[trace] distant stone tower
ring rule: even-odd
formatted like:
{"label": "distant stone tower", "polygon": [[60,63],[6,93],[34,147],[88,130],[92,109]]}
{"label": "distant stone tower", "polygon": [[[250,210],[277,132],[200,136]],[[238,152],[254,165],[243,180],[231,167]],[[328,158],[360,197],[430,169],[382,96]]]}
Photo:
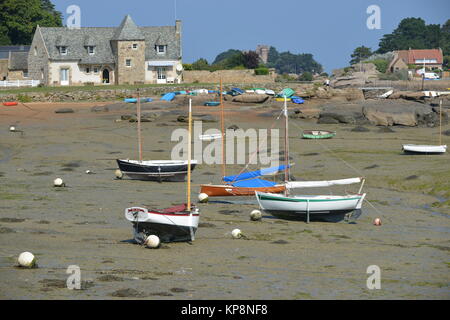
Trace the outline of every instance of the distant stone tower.
{"label": "distant stone tower", "polygon": [[262,62],[266,64],[268,60],[269,48],[270,50],[269,46],[265,45],[258,45],[256,48],[256,52],[259,56]]}
{"label": "distant stone tower", "polygon": [[116,63],[116,68],[115,72],[116,76],[116,84],[126,84],[145,83],[145,37],[128,14],[124,19],[121,24],[116,30],[112,39],[111,38],[111,43],[115,57]]}

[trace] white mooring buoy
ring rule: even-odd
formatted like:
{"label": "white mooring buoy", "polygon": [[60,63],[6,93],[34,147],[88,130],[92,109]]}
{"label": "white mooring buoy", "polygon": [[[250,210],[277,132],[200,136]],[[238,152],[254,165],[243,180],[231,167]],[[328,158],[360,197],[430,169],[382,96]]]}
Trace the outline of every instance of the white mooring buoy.
{"label": "white mooring buoy", "polygon": [[200,193],[198,196],[199,202],[202,203],[207,203],[209,199],[209,196],[205,193]]}
{"label": "white mooring buoy", "polygon": [[238,239],[242,237],[242,233],[240,229],[234,229],[231,233],[233,238]]}
{"label": "white mooring buoy", "polygon": [[61,178],[56,178],[54,181],[54,186],[57,187],[64,187],[65,185],[65,184]]}
{"label": "white mooring buoy", "polygon": [[160,245],[160,240],[158,236],[154,235],[150,235],[145,239],[144,244],[144,245],[150,248],[158,248]]}
{"label": "white mooring buoy", "polygon": [[119,169],[118,168],[115,172],[115,175],[117,179],[121,179],[123,178],[123,174],[121,170]]}
{"label": "white mooring buoy", "polygon": [[262,214],[260,210],[253,210],[250,214],[250,219],[253,221],[258,221],[262,219]]}
{"label": "white mooring buoy", "polygon": [[32,253],[28,252],[23,252],[19,255],[18,259],[18,263],[20,267],[31,268],[35,267],[36,263],[36,259],[34,255]]}

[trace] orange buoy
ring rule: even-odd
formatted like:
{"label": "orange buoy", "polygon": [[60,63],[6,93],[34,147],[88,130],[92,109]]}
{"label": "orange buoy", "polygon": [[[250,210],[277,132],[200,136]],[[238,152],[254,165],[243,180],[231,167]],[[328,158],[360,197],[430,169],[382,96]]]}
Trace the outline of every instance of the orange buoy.
{"label": "orange buoy", "polygon": [[3,105],[6,106],[15,106],[19,103],[15,101],[10,101],[8,102],[3,102]]}

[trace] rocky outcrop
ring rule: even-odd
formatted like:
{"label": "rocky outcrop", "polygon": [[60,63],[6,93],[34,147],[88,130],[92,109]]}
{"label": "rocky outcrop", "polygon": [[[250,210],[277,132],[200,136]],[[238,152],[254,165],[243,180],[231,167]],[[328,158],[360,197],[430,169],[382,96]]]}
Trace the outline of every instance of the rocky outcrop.
{"label": "rocky outcrop", "polygon": [[424,101],[425,97],[425,96],[422,91],[417,92],[413,91],[397,91],[399,92],[394,92],[387,98],[390,99],[401,99],[417,101]]}
{"label": "rocky outcrop", "polygon": [[398,101],[386,101],[383,103],[366,103],[363,107],[363,114],[373,125],[391,126],[395,125],[414,126],[420,125],[432,127],[436,125],[437,115],[433,111],[431,107],[415,102],[405,102],[401,103]]}
{"label": "rocky outcrop", "polygon": [[[325,104],[320,107],[321,110],[319,116],[319,123],[334,123],[357,124],[366,124],[367,121],[363,114],[362,110],[362,106],[360,104],[339,103],[335,104]],[[330,119],[334,119],[336,121],[331,121]]]}

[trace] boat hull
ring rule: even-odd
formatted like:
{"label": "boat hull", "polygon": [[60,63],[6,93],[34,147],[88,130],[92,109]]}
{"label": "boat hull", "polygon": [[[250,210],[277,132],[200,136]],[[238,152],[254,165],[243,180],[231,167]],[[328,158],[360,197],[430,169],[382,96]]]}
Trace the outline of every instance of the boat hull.
{"label": "boat hull", "polygon": [[420,145],[406,144],[402,146],[402,148],[403,152],[409,154],[442,154],[446,152],[447,146],[448,145]]}
{"label": "boat hull", "polygon": [[282,195],[277,195],[266,193],[261,193],[257,192],[256,196],[261,209],[266,212],[280,218],[292,220],[320,221],[337,222],[344,220],[347,214],[359,209],[358,216],[359,216],[362,204],[365,194],[338,196],[294,196],[290,197]]}
{"label": "boat hull", "polygon": [[319,130],[309,130],[303,132],[302,137],[305,139],[328,139],[333,138],[336,134],[335,132]]}
{"label": "boat hull", "polygon": [[133,229],[134,240],[138,243],[142,244],[149,235],[155,235],[159,237],[161,242],[182,242],[194,240],[194,237],[198,227],[199,219],[199,214],[197,210],[192,214],[186,211],[170,213],[151,211],[145,208],[137,207],[132,207],[125,210],[125,218],[132,223]]}
{"label": "boat hull", "polygon": [[275,194],[284,192],[286,188],[285,185],[277,185],[269,187],[236,187],[229,185],[201,185],[200,193],[206,193],[209,197],[220,196],[254,196],[256,191],[261,192],[273,193]]}
{"label": "boat hull", "polygon": [[[159,181],[184,182],[187,174],[188,165],[188,161],[144,161],[141,163],[135,160],[124,160],[116,159],[120,170],[126,175],[132,179],[141,180]],[[193,160],[191,163],[191,170],[195,169],[197,163]]]}

